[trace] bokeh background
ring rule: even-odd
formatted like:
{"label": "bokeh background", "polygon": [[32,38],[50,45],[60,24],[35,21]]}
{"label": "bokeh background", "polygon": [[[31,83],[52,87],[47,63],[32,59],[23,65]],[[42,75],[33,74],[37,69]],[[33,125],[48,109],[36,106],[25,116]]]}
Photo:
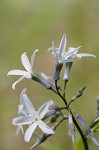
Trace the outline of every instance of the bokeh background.
{"label": "bokeh background", "polygon": [[[96,115],[96,98],[99,94],[99,0],[0,0],[0,150],[28,150],[31,144],[25,143],[22,134],[15,137],[16,127],[12,125],[12,119],[17,116],[17,107],[19,103],[20,92],[21,92],[23,88],[27,87],[27,93],[36,108],[37,108],[47,100],[52,98],[59,105],[63,104],[58,97],[38,84],[33,81],[29,80],[24,80],[18,84],[15,91],[11,89],[11,85],[18,77],[11,76],[7,77],[7,71],[14,69],[23,69],[20,58],[21,54],[26,51],[28,56],[30,57],[35,49],[38,48],[39,52],[36,56],[34,67],[35,71],[39,73],[44,72],[49,75],[53,76],[54,70],[54,61],[52,55],[46,51],[51,46],[52,40],[54,41],[56,46],[58,47],[61,39],[65,32],[67,36],[67,48],[71,46],[77,47],[81,45],[83,47],[78,51],[81,52],[91,53],[97,56],[97,59],[91,58],[84,58],[80,60],[76,60],[71,71],[70,81],[69,81],[67,89],[67,97],[69,102],[70,99],[80,87],[86,85],[86,89],[84,94],[76,103],[72,104],[72,108],[74,108],[77,112],[81,114],[87,124],[90,125],[94,119]],[[68,123],[66,124],[65,122],[58,127],[56,134],[52,137],[47,140],[60,146],[62,150],[65,149],[72,150],[76,148],[73,145],[71,139],[68,135]],[[94,144],[89,142],[90,150],[99,150]],[[44,146],[40,146],[36,149],[40,150],[44,150]],[[97,140],[99,141],[99,132],[96,135]]]}

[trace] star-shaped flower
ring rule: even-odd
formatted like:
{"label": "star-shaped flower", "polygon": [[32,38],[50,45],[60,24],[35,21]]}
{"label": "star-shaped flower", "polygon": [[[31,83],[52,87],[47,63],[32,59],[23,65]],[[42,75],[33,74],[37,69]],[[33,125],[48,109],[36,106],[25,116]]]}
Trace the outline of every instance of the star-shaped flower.
{"label": "star-shaped flower", "polygon": [[[66,38],[66,34],[64,34],[62,38],[60,43],[59,48],[56,48],[54,44],[54,42],[52,42],[52,47],[47,50],[52,50],[52,54],[54,54],[55,63],[56,65],[56,69],[54,77],[55,80],[57,80],[61,77],[58,76],[60,76],[60,72],[62,68],[64,63],[65,63],[65,68],[64,80],[68,80],[69,78],[70,71],[69,69],[66,69],[66,66],[70,66],[70,68],[71,70],[71,65],[68,64],[70,63],[72,64],[74,58],[76,57],[80,59],[80,58],[85,57],[91,57],[89,56],[93,57],[97,57],[94,55],[86,53],[82,53],[78,54],[78,51],[81,46],[77,47],[78,48],[72,47],[71,47],[67,50],[69,51],[65,51],[66,47],[66,42],[67,44]],[[69,73],[67,73],[68,71]]]}
{"label": "star-shaped flower", "polygon": [[21,126],[25,125],[29,125],[29,126],[25,133],[24,138],[26,142],[29,142],[31,138],[32,135],[37,127],[38,127],[45,133],[50,134],[54,134],[54,131],[47,125],[46,124],[42,119],[43,119],[49,110],[50,105],[52,105],[52,100],[49,101],[43,104],[38,110],[37,112],[29,99],[26,94],[23,94],[24,105],[26,109],[25,108],[25,112],[29,112],[24,116],[20,116],[16,118],[13,119],[12,124],[15,125]]}
{"label": "star-shaped flower", "polygon": [[25,51],[21,56],[21,60],[22,64],[26,70],[27,71],[21,70],[17,69],[19,70],[13,70],[9,71],[7,75],[17,75],[21,76],[18,80],[13,83],[12,88],[15,89],[16,84],[23,80],[25,78],[30,79],[34,76],[35,78],[36,75],[33,70],[32,67],[33,69],[33,65],[36,52],[38,52],[37,48],[33,53],[31,59],[31,60],[30,62],[27,56]]}
{"label": "star-shaped flower", "polygon": [[51,53],[55,55],[54,56],[56,64],[60,63],[64,63],[73,61],[73,58],[75,57],[79,58],[92,56],[90,57],[97,57],[94,55],[86,53],[82,53],[78,54],[78,51],[81,46],[77,47],[78,48],[72,47],[70,47],[67,52],[65,51],[66,47],[66,42],[67,44],[66,39],[66,34],[64,34],[62,38],[60,43],[59,48],[56,48],[54,44],[54,42],[52,42],[52,48],[51,48],[53,52]]}

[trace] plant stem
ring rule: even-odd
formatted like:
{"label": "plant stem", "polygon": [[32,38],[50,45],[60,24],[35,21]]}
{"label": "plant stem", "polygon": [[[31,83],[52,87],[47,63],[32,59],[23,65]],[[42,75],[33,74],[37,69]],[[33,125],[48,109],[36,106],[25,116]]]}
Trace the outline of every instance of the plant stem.
{"label": "plant stem", "polygon": [[65,97],[63,97],[59,91],[57,84],[57,81],[55,81],[55,85],[56,87],[57,93],[61,98],[64,102],[67,107],[67,102]]}
{"label": "plant stem", "polygon": [[73,119],[73,121],[78,131],[81,136],[83,142],[84,148],[85,150],[89,150],[87,140],[84,135],[77,122],[73,114],[72,113],[70,108],[67,102],[65,97],[63,97],[59,91],[58,87],[57,86],[57,81],[55,81],[55,84],[57,93],[55,91],[56,94],[60,95],[59,96],[63,101],[64,102],[67,109],[68,110],[71,112]]}
{"label": "plant stem", "polygon": [[76,120],[73,115],[72,113],[73,121],[77,129],[81,136],[83,142],[84,148],[85,150],[89,150],[87,140],[84,135],[79,126]]}

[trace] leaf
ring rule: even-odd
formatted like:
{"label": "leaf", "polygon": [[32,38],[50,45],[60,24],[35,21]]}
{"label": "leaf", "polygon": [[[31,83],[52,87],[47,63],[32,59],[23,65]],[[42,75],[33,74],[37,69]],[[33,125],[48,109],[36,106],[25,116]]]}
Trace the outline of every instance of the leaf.
{"label": "leaf", "polygon": [[94,125],[95,126],[90,129],[94,132],[99,132],[99,121]]}

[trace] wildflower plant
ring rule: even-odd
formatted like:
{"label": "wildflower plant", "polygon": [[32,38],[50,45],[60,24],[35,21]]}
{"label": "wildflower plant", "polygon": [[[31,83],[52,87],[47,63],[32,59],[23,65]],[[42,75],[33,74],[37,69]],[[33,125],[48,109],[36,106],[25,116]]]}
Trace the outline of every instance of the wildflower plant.
{"label": "wildflower plant", "polygon": [[[55,94],[59,96],[60,100],[64,102],[64,105],[61,107],[52,100],[51,99],[46,101],[37,111],[34,107],[34,106],[29,98],[26,93],[27,89],[23,89],[20,95],[20,103],[18,106],[18,116],[12,120],[12,124],[18,127],[17,128],[16,134],[19,134],[20,130],[23,133],[25,142],[30,142],[32,136],[35,135],[35,139],[37,137],[36,141],[29,149],[33,149],[42,143],[46,140],[51,136],[55,134],[56,130],[61,123],[65,121],[68,125],[68,131],[70,136],[73,143],[74,145],[77,132],[78,131],[81,137],[84,147],[85,150],[89,150],[88,143],[88,139],[93,142],[96,146],[99,146],[99,144],[97,140],[94,136],[94,132],[95,132],[99,131],[99,96],[97,99],[97,115],[93,123],[89,126],[88,126],[82,118],[77,112],[77,111],[72,109],[71,104],[71,103],[76,102],[76,99],[82,96],[85,90],[86,86],[81,87],[74,96],[73,95],[71,99],[68,103],[66,96],[67,89],[66,87],[70,77],[70,72],[72,67],[75,60],[75,58],[81,59],[83,57],[91,57],[95,58],[96,56],[92,54],[84,53],[78,53],[79,50],[81,46],[76,47],[70,47],[66,52],[66,35],[64,34],[62,38],[60,43],[59,48],[56,48],[54,42],[52,42],[52,46],[48,50],[50,55],[50,50],[55,60],[55,71],[53,75],[53,77],[49,76],[42,72],[39,74],[34,71],[33,67],[35,55],[38,51],[39,50],[35,50],[33,53],[30,62],[27,56],[26,52],[21,55],[21,60],[23,67],[24,65],[25,70],[26,71],[17,69],[9,71],[7,75],[16,75],[21,76],[19,79],[12,84],[12,88],[15,90],[17,84],[24,79],[30,79],[36,81],[48,90],[52,91]],[[64,83],[63,87],[59,85],[59,81],[60,79]],[[62,77],[60,74],[63,67],[64,66],[64,74]],[[65,113],[66,110],[66,115]]]}

